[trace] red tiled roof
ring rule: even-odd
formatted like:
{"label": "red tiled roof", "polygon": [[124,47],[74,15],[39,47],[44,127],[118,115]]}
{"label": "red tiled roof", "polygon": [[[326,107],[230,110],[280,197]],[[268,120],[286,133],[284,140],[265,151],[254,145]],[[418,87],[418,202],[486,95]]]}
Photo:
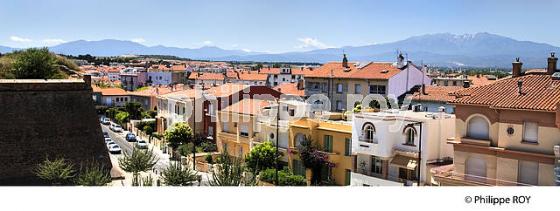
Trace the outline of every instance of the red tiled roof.
{"label": "red tiled roof", "polygon": [[331,62],[325,64],[318,68],[309,70],[305,70],[305,77],[327,78],[331,76],[335,78],[345,78],[368,79],[379,79],[384,80],[388,79],[401,71],[401,70],[393,66],[392,63],[380,63],[374,62],[370,63],[363,67],[358,68],[356,63],[349,62],[348,64],[349,68],[344,68],[341,62]]}
{"label": "red tiled roof", "polygon": [[261,68],[260,71],[261,74],[280,74],[281,70],[280,68],[275,68],[263,67],[265,68]]}
{"label": "red tiled roof", "polygon": [[102,88],[97,91],[100,91],[103,96],[122,96],[127,95],[127,93],[124,89],[118,88]]}
{"label": "red tiled roof", "polygon": [[412,94],[412,100],[419,101],[444,102],[447,102],[455,99],[455,96],[450,94],[461,89],[462,89],[462,87],[454,86],[426,86],[425,89],[426,94],[422,94],[420,90]]}
{"label": "red tiled roof", "polygon": [[224,97],[229,96],[233,94],[241,91],[244,89],[250,87],[247,85],[241,84],[228,83],[215,87],[213,87],[205,91],[207,93],[216,97]]}
{"label": "red tiled roof", "polygon": [[207,73],[209,72],[204,73],[200,73],[200,75],[197,73],[193,72],[189,77],[189,79],[200,80],[224,80],[224,75],[221,73]]}
{"label": "red tiled roof", "polygon": [[227,107],[222,110],[222,111],[227,112],[238,113],[242,114],[255,115],[261,114],[259,113],[262,112],[263,108],[270,105],[270,102],[268,101],[257,99],[244,99]]}
{"label": "red tiled roof", "polygon": [[275,86],[273,89],[283,94],[288,95],[301,96],[305,96],[305,90],[303,89],[298,89],[297,84],[298,83],[282,83],[282,84]]}
{"label": "red tiled roof", "polygon": [[242,71],[239,75],[239,80],[250,81],[266,81],[268,77],[268,75],[266,74],[260,74],[256,72]]}
{"label": "red tiled roof", "polygon": [[[524,76],[500,80],[488,85],[473,87],[460,90],[453,93],[458,98],[449,102],[454,104],[465,105],[480,105],[487,106],[498,109],[519,109],[528,110],[555,111],[560,101],[560,80],[553,80],[550,75],[526,75]],[[518,91],[518,81],[523,81],[521,95]]]}

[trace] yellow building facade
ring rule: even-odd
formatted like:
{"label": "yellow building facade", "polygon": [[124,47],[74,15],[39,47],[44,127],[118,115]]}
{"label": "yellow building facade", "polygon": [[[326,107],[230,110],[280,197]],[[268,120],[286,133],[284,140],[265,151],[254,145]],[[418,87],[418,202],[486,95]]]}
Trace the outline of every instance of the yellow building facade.
{"label": "yellow building facade", "polygon": [[337,185],[350,185],[350,174],[354,166],[354,158],[351,152],[351,147],[352,131],[350,123],[345,121],[320,120],[304,118],[299,120],[291,122],[289,128],[289,148],[288,159],[290,168],[297,174],[306,176],[307,180],[311,181],[311,171],[305,168],[299,156],[298,147],[301,141],[307,137],[311,139],[313,143],[318,145],[322,151],[328,153],[329,161],[335,164],[333,168],[325,167],[322,174],[323,180],[327,179],[327,177]]}

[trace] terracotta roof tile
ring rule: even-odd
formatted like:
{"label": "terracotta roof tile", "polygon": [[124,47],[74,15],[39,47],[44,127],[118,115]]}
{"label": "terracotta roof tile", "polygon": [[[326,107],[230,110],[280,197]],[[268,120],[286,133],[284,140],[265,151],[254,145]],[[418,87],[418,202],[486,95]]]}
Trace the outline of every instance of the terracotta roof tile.
{"label": "terracotta roof tile", "polygon": [[454,86],[426,86],[425,89],[426,94],[422,94],[420,90],[412,94],[412,100],[419,101],[444,102],[447,102],[455,99],[455,97],[452,93],[461,89],[462,89],[462,87]]}
{"label": "terracotta roof tile", "polygon": [[269,106],[271,103],[268,101],[257,99],[244,99],[227,107],[221,110],[227,112],[228,112],[244,114],[253,115],[260,115],[264,107]]}
{"label": "terracotta roof tile", "polygon": [[305,96],[305,90],[303,89],[298,89],[297,84],[298,83],[283,83],[272,88],[277,91],[278,91],[283,94],[287,95],[300,96]]}
{"label": "terracotta roof tile", "polygon": [[241,91],[249,87],[248,85],[241,84],[228,83],[215,87],[213,87],[205,91],[207,93],[216,97],[224,97],[229,96],[233,94]]}
{"label": "terracotta roof tile", "polygon": [[390,78],[401,71],[399,68],[394,67],[392,63],[384,63],[372,62],[358,69],[357,63],[348,62],[350,68],[344,68],[341,62],[331,62],[325,64],[318,68],[314,69],[304,70],[305,74],[304,73],[305,77],[327,78],[330,77],[339,78],[376,79],[385,80]]}
{"label": "terracotta roof tile", "polygon": [[101,88],[99,90],[103,96],[122,96],[127,95],[127,93],[124,89],[118,88]]}
{"label": "terracotta roof tile", "polygon": [[[555,111],[560,101],[560,80],[553,80],[550,75],[526,75],[524,76],[500,80],[488,85],[473,87],[457,91],[453,93],[458,98],[450,102],[454,104],[465,105],[482,105],[497,109],[519,109],[528,110]],[[518,91],[518,81],[523,81],[521,95]]]}

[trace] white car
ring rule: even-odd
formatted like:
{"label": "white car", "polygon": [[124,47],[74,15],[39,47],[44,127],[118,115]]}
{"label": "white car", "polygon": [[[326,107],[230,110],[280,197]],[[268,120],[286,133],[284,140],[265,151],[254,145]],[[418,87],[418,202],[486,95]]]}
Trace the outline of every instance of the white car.
{"label": "white car", "polygon": [[109,148],[113,145],[117,145],[114,141],[110,141],[106,143],[107,147]]}
{"label": "white car", "polygon": [[147,149],[148,147],[148,143],[143,140],[137,139],[137,142],[135,144],[137,148],[142,149]]}
{"label": "white car", "polygon": [[115,132],[122,132],[122,127],[119,125],[114,125],[113,127],[112,125],[112,130]]}
{"label": "white car", "polygon": [[105,138],[105,143],[107,144],[111,142],[115,143],[110,139],[112,138]]}
{"label": "white car", "polygon": [[112,145],[110,145],[109,148],[109,152],[113,154],[120,154],[121,152],[121,148],[116,144]]}

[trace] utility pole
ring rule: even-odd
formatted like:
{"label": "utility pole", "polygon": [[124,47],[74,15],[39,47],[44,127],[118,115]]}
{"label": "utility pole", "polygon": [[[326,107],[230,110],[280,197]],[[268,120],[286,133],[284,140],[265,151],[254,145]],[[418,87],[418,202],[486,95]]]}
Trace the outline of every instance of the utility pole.
{"label": "utility pole", "polygon": [[275,185],[278,186],[279,184],[279,180],[278,176],[279,170],[278,160],[279,152],[279,128],[280,110],[280,101],[279,96],[277,99],[276,97],[277,105],[276,126],[276,143],[275,161],[275,165],[276,169],[275,174]]}

